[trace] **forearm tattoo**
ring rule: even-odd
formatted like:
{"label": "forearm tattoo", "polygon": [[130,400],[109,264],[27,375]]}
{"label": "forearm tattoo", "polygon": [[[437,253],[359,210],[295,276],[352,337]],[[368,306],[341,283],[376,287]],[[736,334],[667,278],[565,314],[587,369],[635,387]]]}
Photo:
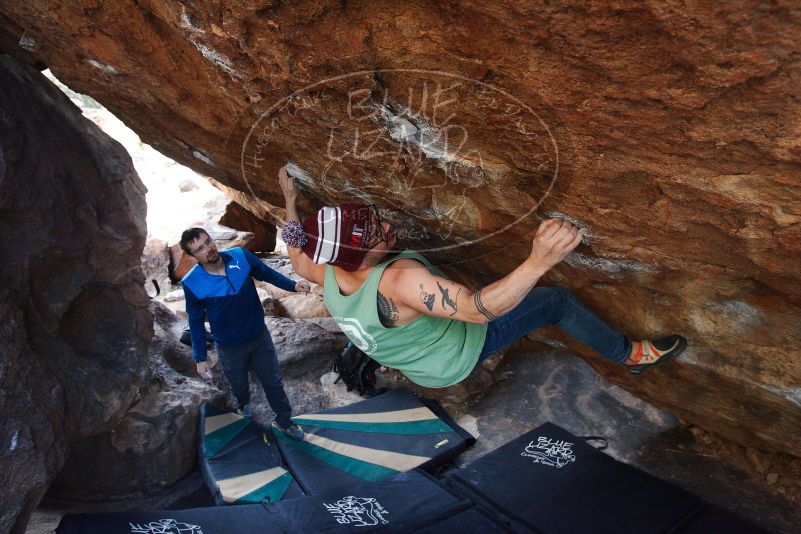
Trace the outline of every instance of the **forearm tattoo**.
{"label": "forearm tattoo", "polygon": [[379,291],[377,294],[377,303],[378,315],[382,325],[388,328],[396,326],[399,316],[399,312],[397,307],[392,300],[387,298]]}
{"label": "forearm tattoo", "polygon": [[437,285],[442,296],[441,305],[443,309],[447,310],[448,306],[454,311],[450,314],[451,316],[457,313],[457,307],[458,297],[462,287],[459,288],[455,297],[453,300],[450,299],[449,294],[449,290],[445,288],[437,281]]}
{"label": "forearm tattoo", "polygon": [[489,321],[493,320],[498,317],[495,315],[485,307],[481,300],[481,290],[474,293],[474,301],[475,305],[479,312],[483,314]]}

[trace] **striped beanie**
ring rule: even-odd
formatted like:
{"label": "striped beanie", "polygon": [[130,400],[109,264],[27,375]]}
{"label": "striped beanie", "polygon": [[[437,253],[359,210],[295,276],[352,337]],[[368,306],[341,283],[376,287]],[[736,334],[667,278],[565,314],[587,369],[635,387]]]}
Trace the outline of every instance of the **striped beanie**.
{"label": "striped beanie", "polygon": [[358,269],[369,249],[363,248],[364,242],[371,233],[372,211],[369,205],[349,203],[334,207],[323,207],[314,215],[307,217],[303,222],[303,228],[308,238],[308,242],[301,249],[317,264],[327,263],[341,268],[347,271],[354,271]]}

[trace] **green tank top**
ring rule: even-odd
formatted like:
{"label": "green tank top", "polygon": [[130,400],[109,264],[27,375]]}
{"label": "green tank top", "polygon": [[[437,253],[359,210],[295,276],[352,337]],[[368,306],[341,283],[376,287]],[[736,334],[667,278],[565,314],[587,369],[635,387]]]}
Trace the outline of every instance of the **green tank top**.
{"label": "green tank top", "polygon": [[424,315],[406,324],[391,328],[384,327],[380,321],[377,309],[377,290],[383,272],[392,262],[405,258],[417,259],[436,276],[445,276],[421,255],[408,249],[395,257],[374,267],[361,287],[350,296],[342,295],[331,265],[326,266],[324,284],[324,304],[341,329],[354,344],[382,365],[397,369],[418,385],[433,388],[450,386],[466,378],[475,366],[485,341],[487,325],[471,323]]}

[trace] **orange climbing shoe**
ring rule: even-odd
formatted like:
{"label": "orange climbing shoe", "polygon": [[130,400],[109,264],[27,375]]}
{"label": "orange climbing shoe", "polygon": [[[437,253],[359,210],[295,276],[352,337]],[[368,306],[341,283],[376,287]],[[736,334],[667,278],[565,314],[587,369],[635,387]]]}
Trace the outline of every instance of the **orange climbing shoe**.
{"label": "orange climbing shoe", "polygon": [[677,335],[672,335],[657,340],[632,341],[632,351],[625,363],[630,373],[637,374],[643,372],[646,368],[668,362],[674,359],[682,353],[687,348],[687,341],[683,336]]}

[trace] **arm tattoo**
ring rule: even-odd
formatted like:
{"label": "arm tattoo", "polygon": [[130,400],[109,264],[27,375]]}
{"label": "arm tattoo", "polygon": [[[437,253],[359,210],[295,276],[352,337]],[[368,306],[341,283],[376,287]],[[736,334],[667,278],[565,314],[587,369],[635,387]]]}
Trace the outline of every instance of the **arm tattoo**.
{"label": "arm tattoo", "polygon": [[479,312],[483,314],[489,321],[493,320],[498,317],[495,315],[485,307],[481,300],[480,293],[481,295],[481,289],[474,294],[474,301],[475,305]]}
{"label": "arm tattoo", "polygon": [[423,287],[423,284],[420,284],[420,291],[421,289],[420,298],[421,302],[424,304],[429,311],[432,311],[433,309],[435,299],[435,295],[431,293],[426,292]]}
{"label": "arm tattoo", "polygon": [[437,285],[441,294],[442,298],[441,305],[443,309],[447,309],[446,305],[453,309],[453,313],[451,313],[451,316],[457,313],[457,303],[459,294],[461,290],[461,286],[458,290],[455,298],[452,301],[449,296],[449,290],[445,288],[437,281]]}
{"label": "arm tattoo", "polygon": [[394,327],[399,318],[399,312],[397,306],[392,301],[386,297],[379,291],[377,294],[377,303],[378,315],[382,325],[388,328]]}

